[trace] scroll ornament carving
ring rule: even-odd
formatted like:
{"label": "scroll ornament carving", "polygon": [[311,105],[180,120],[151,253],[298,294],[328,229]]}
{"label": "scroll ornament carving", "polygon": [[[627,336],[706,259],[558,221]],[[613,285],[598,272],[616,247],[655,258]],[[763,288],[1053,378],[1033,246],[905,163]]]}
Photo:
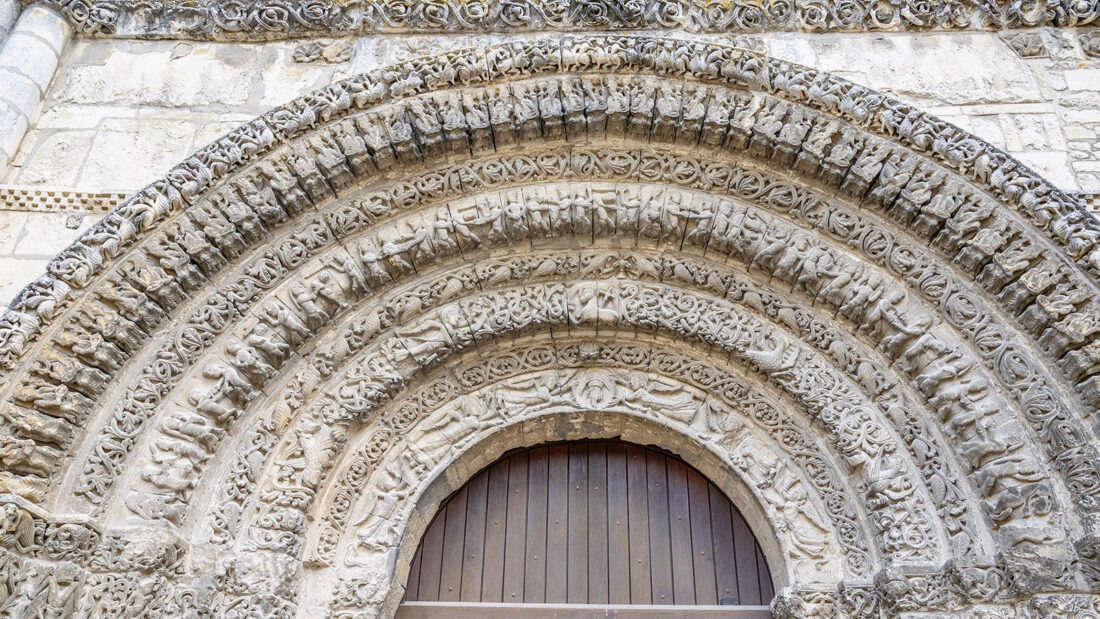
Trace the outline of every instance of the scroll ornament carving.
{"label": "scroll ornament carving", "polygon": [[368,1],[351,5],[331,0],[201,2],[182,4],[163,0],[132,5],[116,0],[51,0],[47,3],[61,10],[79,31],[90,34],[120,34],[144,36],[178,35],[235,39],[320,33],[329,35],[413,31],[440,31],[495,32],[605,28],[683,29],[702,32],[811,31],[967,29],[1044,26],[1077,26],[1095,22],[1097,12],[1091,5],[1061,0],[1045,0],[1037,4],[1018,2],[991,4],[976,1],[875,3],[864,0],[843,0],[790,5],[778,3],[744,4],[717,4],[696,0],[635,0],[623,3],[606,0],[468,0],[432,3],[425,0]]}
{"label": "scroll ornament carving", "polygon": [[[675,326],[687,308],[694,308],[692,316],[703,316],[707,332],[694,335],[704,340],[720,336],[722,347],[756,359],[759,364],[780,350],[787,351],[777,356],[779,366],[766,368],[786,389],[797,382],[795,374],[822,372],[821,379],[812,383],[836,383],[824,377],[830,372],[811,358],[801,362],[807,369],[785,374],[797,353],[786,345],[776,348],[784,340],[774,334],[775,342],[750,341],[745,325],[735,325],[711,315],[710,302],[666,290],[662,291],[638,284],[620,288],[592,283],[565,289],[559,286],[534,286],[486,296],[462,303],[463,320],[446,322],[447,309],[424,320],[410,332],[398,331],[398,343],[387,344],[354,367],[375,368],[367,375],[353,370],[345,379],[326,389],[336,404],[355,416],[364,416],[380,404],[374,394],[385,394],[386,399],[392,397],[393,388],[379,382],[386,381],[384,367],[395,368],[411,357],[419,366],[435,364],[443,350],[468,347],[475,340],[500,333],[502,318],[513,324],[507,330],[523,329],[523,325],[547,324],[546,308],[560,307],[574,324],[584,324],[597,320],[616,320],[619,313],[629,323],[679,331]],[[914,506],[914,484],[900,467],[903,461],[894,456],[888,440],[862,408],[857,397],[838,384],[833,397],[824,409],[814,408],[827,425],[847,423],[862,428],[860,444],[851,444],[850,462],[867,477],[867,491],[872,498],[878,527],[899,531],[899,535],[885,538],[886,551],[902,556],[923,556],[937,552],[930,536],[930,523],[923,507]],[[302,495],[308,501],[312,498],[314,482],[306,482],[301,475],[289,471],[275,478],[296,479],[305,487],[286,496]],[[288,500],[275,498],[286,493],[281,491],[268,500],[282,504]],[[798,387],[791,393],[798,399],[806,396]],[[293,459],[293,447],[284,457],[288,463]],[[292,551],[300,542],[294,541],[287,548]],[[664,306],[664,313],[653,309]],[[554,321],[567,318],[564,313]],[[838,426],[837,433],[847,433]],[[401,378],[398,386],[409,379]]]}

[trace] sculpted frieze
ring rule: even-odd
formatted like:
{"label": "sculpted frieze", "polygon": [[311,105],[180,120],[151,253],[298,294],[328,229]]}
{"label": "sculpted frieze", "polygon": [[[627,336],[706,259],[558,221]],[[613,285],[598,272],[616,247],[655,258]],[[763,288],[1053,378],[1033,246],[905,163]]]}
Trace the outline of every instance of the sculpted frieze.
{"label": "sculpted frieze", "polygon": [[329,0],[314,3],[298,2],[277,5],[253,2],[226,5],[205,1],[190,5],[159,2],[131,6],[110,0],[95,0],[81,5],[68,0],[51,0],[48,4],[62,12],[79,32],[96,35],[266,40],[271,37],[362,34],[393,32],[470,32],[474,33],[621,28],[656,30],[683,29],[694,32],[825,31],[873,30],[878,31],[941,29],[954,30],[1048,26],[1068,27],[1093,23],[1097,16],[1093,8],[1058,0],[1049,0],[1033,7],[1018,2],[990,5],[970,0],[959,3],[897,3],[886,7],[865,1],[786,7],[768,5],[713,5],[697,0],[644,0],[622,3],[599,0],[536,0],[429,3],[422,0],[372,1],[353,7]]}
{"label": "sculpted frieze", "polygon": [[[646,234],[657,234],[653,231],[659,230],[661,225],[664,225],[664,230],[672,230],[672,224],[664,223],[660,223],[655,226],[653,224],[649,224],[645,227],[647,231]],[[662,215],[656,219],[649,219],[654,215],[650,215],[640,214],[644,211],[638,211],[639,213],[637,216],[640,220],[645,221],[648,219],[649,221],[675,221],[675,219],[667,220],[663,220],[660,218],[665,216]],[[790,267],[784,267],[782,263],[778,259],[772,258],[768,258],[766,266],[772,266],[776,268],[786,268],[790,269]],[[561,213],[570,213],[577,212],[573,209],[567,211],[563,209],[558,209],[559,214],[555,215],[547,221],[570,221],[568,220],[561,220]],[[675,218],[679,218],[678,209],[680,207],[665,207],[665,212],[669,213]],[[564,224],[550,225],[549,226],[540,224],[544,229],[551,230],[556,230],[560,228]],[[473,236],[462,236],[466,243],[472,242]],[[451,228],[450,222],[446,225],[441,226],[442,229],[449,232]],[[451,215],[447,215],[447,218],[442,219],[445,222],[450,221],[452,224],[454,219]],[[613,201],[606,202],[608,206],[613,206],[617,209],[618,207],[613,199]],[[580,219],[572,219],[571,222],[575,229],[576,227],[576,221],[583,221],[583,218]],[[471,233],[472,231],[476,236],[478,233],[473,231],[476,230],[476,225],[486,225],[483,223],[481,224],[474,224],[474,228],[471,228]],[[638,231],[638,225],[630,226],[632,231]],[[628,209],[633,207],[629,207],[629,202],[633,199],[628,197],[627,201],[626,199]],[[683,234],[685,236],[691,236],[690,232],[685,230]],[[304,335],[305,333],[303,330],[299,329],[299,335]],[[351,284],[350,283],[351,279],[348,279],[348,284],[344,284],[350,288]],[[322,298],[320,302],[329,302],[331,306],[331,301],[327,301]],[[551,197],[550,200],[552,200],[555,198],[560,198],[561,196]],[[502,232],[509,230],[511,230],[507,228],[503,228]],[[401,269],[408,270],[408,267],[400,267]],[[606,209],[609,212],[615,212],[614,210]],[[538,206],[537,209],[542,209],[545,207]],[[285,306],[289,308],[293,308],[296,306]],[[702,218],[701,221],[705,222],[706,218]],[[668,204],[666,205],[671,205],[671,202],[664,202]],[[524,218],[524,222],[527,223],[527,218]],[[545,198],[535,197],[540,200]],[[420,260],[421,261],[426,258],[421,257]],[[695,230],[698,228],[693,228],[689,230]],[[630,217],[635,217],[635,215],[630,215]],[[764,255],[768,256],[768,253],[764,253]],[[549,213],[552,211],[545,211]],[[428,264],[426,263],[420,263],[423,264]],[[299,319],[300,321],[304,319]],[[630,212],[629,210],[626,212]],[[529,228],[528,233],[529,235]]]}

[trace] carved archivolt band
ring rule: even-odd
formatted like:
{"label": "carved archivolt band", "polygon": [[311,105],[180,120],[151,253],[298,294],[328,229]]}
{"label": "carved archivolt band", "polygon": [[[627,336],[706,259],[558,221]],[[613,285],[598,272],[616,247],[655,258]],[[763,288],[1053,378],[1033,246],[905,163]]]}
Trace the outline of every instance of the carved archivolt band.
{"label": "carved archivolt band", "polygon": [[1095,591],[1100,580],[1100,465],[1092,415],[1100,400],[1099,226],[1075,203],[1011,159],[953,127],[858,86],[732,48],[640,37],[539,40],[447,54],[343,82],[260,118],[194,157],[117,209],[54,261],[0,321],[0,358],[4,365],[0,485],[8,493],[3,557],[29,590],[48,590],[54,605],[84,616],[138,599],[170,616],[210,607],[220,616],[306,616],[326,608],[342,618],[390,612],[401,587],[401,556],[442,497],[432,479],[461,479],[464,453],[493,454],[519,430],[573,419],[658,426],[715,454],[714,467],[776,541],[770,551],[789,581],[774,606],[777,616],[871,616],[909,612],[1031,612],[1092,603],[1066,593]]}
{"label": "carved archivolt band", "polygon": [[352,3],[329,0],[255,0],[127,3],[116,0],[47,0],[66,15],[78,31],[91,34],[118,34],[159,38],[172,36],[255,39],[313,34],[365,34],[387,32],[503,32],[615,28],[678,29],[700,32],[818,31],[960,29],[1085,25],[1097,20],[1097,8],[1093,3],[1058,0],[992,3],[969,0],[954,2],[873,2],[866,0],[823,0],[808,2],[709,2],[705,0],[475,0],[368,0]]}

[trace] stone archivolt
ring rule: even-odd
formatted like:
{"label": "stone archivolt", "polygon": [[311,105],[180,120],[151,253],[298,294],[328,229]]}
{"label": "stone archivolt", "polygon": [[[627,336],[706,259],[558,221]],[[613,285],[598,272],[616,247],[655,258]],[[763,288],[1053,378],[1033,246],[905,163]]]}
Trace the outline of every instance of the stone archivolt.
{"label": "stone archivolt", "polygon": [[953,127],[856,85],[731,48],[640,37],[542,40],[446,54],[342,82],[248,123],[119,207],[59,257],[2,318],[0,356],[5,368],[0,483],[4,490],[4,604],[16,615],[43,604],[90,616],[110,607],[171,617],[210,608],[215,616],[371,616],[393,612],[417,537],[443,497],[508,446],[621,431],[695,458],[748,513],[783,589],[773,608],[778,616],[888,616],[911,612],[1041,617],[1091,605],[1100,577],[1100,477],[1093,416],[1100,401],[1097,222],[1061,193],[1006,156]]}
{"label": "stone archivolt", "polygon": [[124,2],[120,0],[48,0],[44,3],[60,10],[80,33],[155,37],[183,36],[237,39],[260,39],[317,34],[362,34],[396,32],[512,32],[601,28],[680,29],[696,32],[820,31],[958,29],[990,29],[1047,26],[1069,27],[1094,23],[1099,13],[1095,3],[1072,0],[985,2],[977,0],[876,2],[871,0],[756,1],[680,0],[414,0],[231,0]]}

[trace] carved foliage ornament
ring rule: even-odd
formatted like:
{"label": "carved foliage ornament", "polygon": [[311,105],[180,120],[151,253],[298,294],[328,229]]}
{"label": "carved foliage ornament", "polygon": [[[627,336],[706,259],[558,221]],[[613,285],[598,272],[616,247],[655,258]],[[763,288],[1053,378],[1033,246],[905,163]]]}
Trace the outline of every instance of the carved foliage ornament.
{"label": "carved foliage ornament", "polygon": [[1098,10],[1095,3],[1069,0],[991,2],[960,0],[950,2],[850,0],[727,2],[701,0],[362,0],[353,3],[336,0],[201,0],[194,2],[163,0],[128,2],[121,0],[46,0],[45,4],[58,8],[81,33],[155,37],[268,38],[275,36],[302,36],[312,34],[366,34],[380,32],[497,32],[599,28],[681,29],[696,32],[717,32],[978,29],[1044,26],[1070,27],[1094,23]]}

